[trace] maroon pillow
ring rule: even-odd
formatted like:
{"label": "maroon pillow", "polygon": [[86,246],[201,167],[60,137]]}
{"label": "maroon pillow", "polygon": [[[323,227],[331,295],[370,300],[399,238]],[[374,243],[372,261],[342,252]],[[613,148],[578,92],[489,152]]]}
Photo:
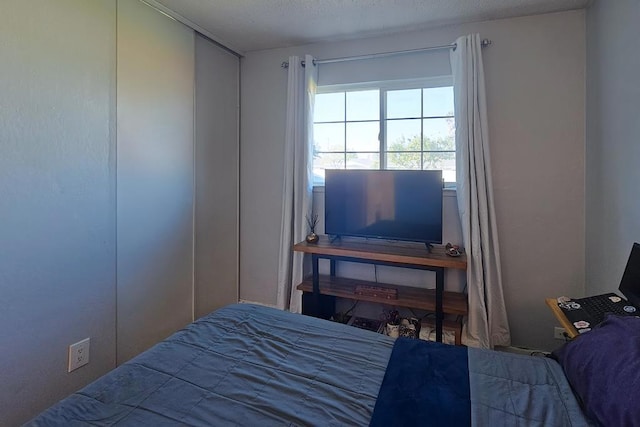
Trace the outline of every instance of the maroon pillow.
{"label": "maroon pillow", "polygon": [[603,323],[553,352],[553,356],[559,361],[571,386],[581,401],[586,414],[606,426],[640,426],[640,318],[633,316],[622,316],[608,315]]}

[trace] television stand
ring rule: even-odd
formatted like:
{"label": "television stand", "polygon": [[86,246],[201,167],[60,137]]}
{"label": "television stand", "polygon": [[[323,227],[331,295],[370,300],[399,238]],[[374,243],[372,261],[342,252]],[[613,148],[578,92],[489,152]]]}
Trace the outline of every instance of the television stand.
{"label": "television stand", "polygon": [[[453,258],[446,255],[444,249],[432,247],[432,251],[424,251],[421,245],[402,243],[378,242],[342,239],[337,243],[326,236],[320,236],[318,243],[310,244],[304,241],[294,245],[294,251],[312,254],[312,276],[305,279],[296,287],[303,292],[303,314],[328,319],[335,311],[335,301],[336,297],[373,302],[401,307],[414,308],[434,312],[436,316],[436,340],[442,342],[443,314],[467,315],[467,295],[460,293],[444,291],[444,272],[446,268],[466,270],[467,262],[464,253],[459,257]],[[342,278],[336,276],[336,261],[345,261],[433,271],[436,273],[436,289],[427,289]],[[396,290],[396,299],[388,299],[386,292],[376,296],[370,293],[358,294],[355,288],[359,286],[372,286]],[[330,260],[330,272],[328,276],[319,274],[319,262],[321,258]]]}

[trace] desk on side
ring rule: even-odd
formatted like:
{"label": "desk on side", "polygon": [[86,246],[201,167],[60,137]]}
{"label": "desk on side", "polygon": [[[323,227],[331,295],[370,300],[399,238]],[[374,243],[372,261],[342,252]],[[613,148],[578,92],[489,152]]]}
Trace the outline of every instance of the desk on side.
{"label": "desk on side", "polygon": [[570,339],[576,338],[579,334],[575,327],[573,325],[567,318],[559,307],[556,298],[546,298],[545,302],[549,307],[556,318],[560,323],[567,333]]}

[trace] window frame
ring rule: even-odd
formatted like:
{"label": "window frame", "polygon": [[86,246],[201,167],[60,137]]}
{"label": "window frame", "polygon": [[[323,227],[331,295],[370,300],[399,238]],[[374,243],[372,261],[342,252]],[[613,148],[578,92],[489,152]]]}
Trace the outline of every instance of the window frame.
{"label": "window frame", "polygon": [[[435,77],[412,79],[380,81],[317,86],[316,94],[342,93],[371,90],[379,90],[379,118],[375,120],[361,120],[347,121],[345,116],[343,121],[327,122],[317,122],[321,123],[344,123],[346,128],[346,123],[371,122],[379,122],[378,144],[379,170],[385,170],[387,165],[386,155],[397,151],[387,151],[386,130],[387,120],[421,119],[421,134],[425,133],[423,127],[425,118],[455,118],[455,111],[453,116],[406,117],[401,118],[387,119],[387,92],[397,90],[424,89],[453,86],[453,79],[451,75]],[[448,189],[456,189],[456,182],[444,182],[444,187]],[[344,154],[345,158],[344,165],[347,170],[346,155],[350,152],[345,145],[344,150],[336,153]],[[424,146],[420,151],[422,164],[424,161]],[[314,182],[314,187],[323,187],[324,183]],[[369,153],[366,151],[357,151],[357,153]],[[450,152],[450,150],[445,150],[441,152]],[[345,143],[347,142],[345,133]],[[312,123],[315,127],[316,122]]]}

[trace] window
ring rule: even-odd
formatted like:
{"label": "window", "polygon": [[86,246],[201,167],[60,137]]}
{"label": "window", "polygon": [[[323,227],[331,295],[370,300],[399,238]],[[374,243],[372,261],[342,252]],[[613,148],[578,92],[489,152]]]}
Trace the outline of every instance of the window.
{"label": "window", "polygon": [[455,183],[455,126],[453,100],[453,89],[450,82],[435,81],[388,83],[364,86],[320,87],[315,102],[314,125],[314,156],[313,160],[314,184],[320,185],[324,184],[324,169],[406,169],[423,170],[442,169],[445,183]]}

